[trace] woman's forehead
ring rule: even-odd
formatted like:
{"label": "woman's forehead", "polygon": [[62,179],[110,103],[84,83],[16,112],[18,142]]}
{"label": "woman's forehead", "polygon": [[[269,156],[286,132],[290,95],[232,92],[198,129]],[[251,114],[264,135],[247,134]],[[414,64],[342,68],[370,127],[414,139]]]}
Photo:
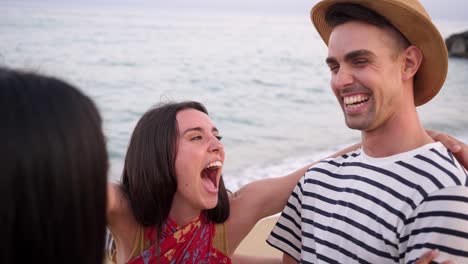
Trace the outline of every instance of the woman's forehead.
{"label": "woman's forehead", "polygon": [[176,117],[179,129],[181,132],[187,129],[192,128],[198,127],[207,129],[211,130],[214,126],[213,122],[212,121],[208,115],[203,112],[193,109],[185,109],[183,110],[178,112]]}

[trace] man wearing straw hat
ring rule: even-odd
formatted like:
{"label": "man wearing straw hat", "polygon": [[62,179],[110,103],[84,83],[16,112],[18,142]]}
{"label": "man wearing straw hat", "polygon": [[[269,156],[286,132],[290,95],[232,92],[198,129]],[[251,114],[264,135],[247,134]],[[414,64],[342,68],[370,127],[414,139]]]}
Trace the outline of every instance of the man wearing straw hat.
{"label": "man wearing straw hat", "polygon": [[343,110],[347,126],[362,131],[362,148],[337,158],[325,160],[309,169],[294,190],[281,216],[267,241],[271,245],[284,252],[284,263],[413,263],[425,252],[435,248],[440,252],[437,261],[453,260],[459,263],[468,263],[468,173],[453,157],[452,153],[439,143],[435,143],[424,131],[415,108],[430,101],[440,90],[446,78],[448,61],[447,51],[443,39],[423,7],[417,0],[323,0],[313,7],[311,14],[312,21],[328,48],[327,64],[331,72],[331,87]]}

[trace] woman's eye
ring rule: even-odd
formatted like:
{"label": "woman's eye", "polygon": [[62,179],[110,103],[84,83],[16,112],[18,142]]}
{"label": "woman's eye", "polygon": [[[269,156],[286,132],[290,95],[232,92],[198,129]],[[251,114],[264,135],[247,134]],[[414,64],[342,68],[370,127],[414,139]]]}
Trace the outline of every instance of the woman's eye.
{"label": "woman's eye", "polygon": [[191,141],[200,140],[203,138],[200,136],[196,136],[194,137],[193,138],[192,136]]}
{"label": "woman's eye", "polygon": [[221,141],[223,137],[221,136],[217,136],[215,137],[219,140],[217,141]]}

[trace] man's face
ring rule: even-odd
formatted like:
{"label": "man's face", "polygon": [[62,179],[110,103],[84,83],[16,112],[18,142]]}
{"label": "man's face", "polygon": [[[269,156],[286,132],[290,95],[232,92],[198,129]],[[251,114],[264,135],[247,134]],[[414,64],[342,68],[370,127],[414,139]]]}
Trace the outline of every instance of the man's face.
{"label": "man's face", "polygon": [[382,29],[369,24],[358,22],[348,22],[334,28],[329,39],[327,63],[331,71],[331,87],[341,106],[345,116],[346,125],[350,128],[365,131],[371,131],[381,126],[393,116],[402,102],[403,93],[402,72],[404,66],[397,43],[392,36],[389,29]]}

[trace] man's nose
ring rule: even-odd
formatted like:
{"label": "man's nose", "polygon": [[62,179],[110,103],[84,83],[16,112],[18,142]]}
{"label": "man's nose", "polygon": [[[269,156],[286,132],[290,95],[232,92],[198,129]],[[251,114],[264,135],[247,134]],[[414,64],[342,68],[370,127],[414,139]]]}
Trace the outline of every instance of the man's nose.
{"label": "man's nose", "polygon": [[353,76],[350,71],[343,67],[341,68],[340,68],[333,78],[333,84],[334,88],[338,89],[342,89],[349,86],[350,85],[354,82],[354,80]]}

